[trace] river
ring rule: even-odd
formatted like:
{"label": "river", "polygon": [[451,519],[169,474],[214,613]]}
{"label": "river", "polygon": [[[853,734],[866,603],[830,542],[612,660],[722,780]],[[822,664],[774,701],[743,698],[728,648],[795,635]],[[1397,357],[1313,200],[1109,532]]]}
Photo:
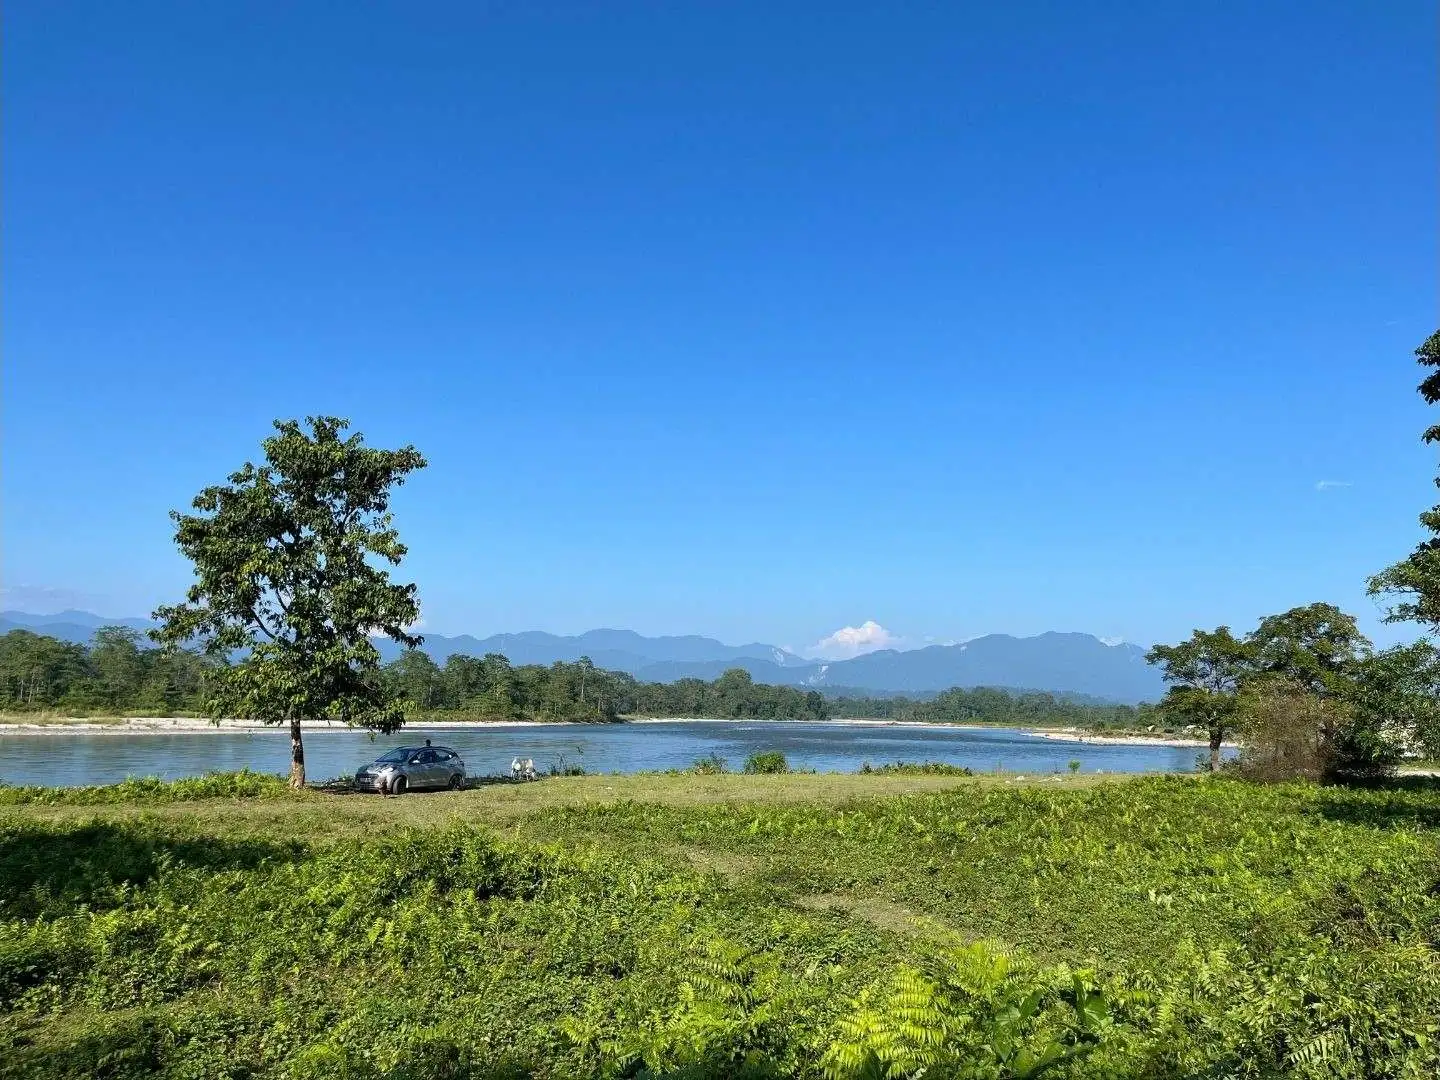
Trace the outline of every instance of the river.
{"label": "river", "polygon": [[[786,754],[790,767],[853,773],[865,763],[939,761],[983,771],[1002,770],[1037,775],[1066,770],[1073,759],[1084,773],[1193,771],[1199,748],[1154,745],[1106,745],[1039,738],[1014,729],[964,729],[952,727],[749,721],[681,721],[612,725],[534,725],[433,730],[407,727],[400,735],[371,737],[364,732],[315,730],[306,739],[307,772],[313,780],[347,775],[391,746],[420,744],[425,738],[460,751],[472,776],[505,773],[513,757],[531,757],[542,772],[554,764],[581,765],[588,773],[627,773],[689,767],[699,758],[718,753],[736,771],[751,753],[776,749]],[[280,732],[214,732],[183,734],[7,733],[0,737],[0,780],[8,784],[69,786],[114,783],[133,775],[171,779],[245,768],[279,774],[288,770],[288,737]]]}

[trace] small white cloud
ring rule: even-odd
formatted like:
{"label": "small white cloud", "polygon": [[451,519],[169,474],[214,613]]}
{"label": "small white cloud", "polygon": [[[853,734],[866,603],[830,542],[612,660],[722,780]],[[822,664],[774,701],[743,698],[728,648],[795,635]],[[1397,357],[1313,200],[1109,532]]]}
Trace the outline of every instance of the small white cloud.
{"label": "small white cloud", "polygon": [[903,639],[895,635],[873,620],[866,620],[862,625],[842,627],[803,651],[806,656],[816,659],[837,660],[846,659],[881,649],[897,647]]}
{"label": "small white cloud", "polygon": [[[416,621],[403,627],[404,632],[411,634],[416,634],[427,624],[422,614]],[[383,638],[387,636],[385,632],[377,626],[368,631],[368,636],[375,638]]]}
{"label": "small white cloud", "polygon": [[1098,640],[1105,646],[1113,647],[1125,644],[1125,638],[1118,636],[1101,636]]}
{"label": "small white cloud", "polygon": [[1315,485],[1316,492],[1322,492],[1333,489],[1349,488],[1353,485],[1350,481],[1331,480],[1320,480]]}

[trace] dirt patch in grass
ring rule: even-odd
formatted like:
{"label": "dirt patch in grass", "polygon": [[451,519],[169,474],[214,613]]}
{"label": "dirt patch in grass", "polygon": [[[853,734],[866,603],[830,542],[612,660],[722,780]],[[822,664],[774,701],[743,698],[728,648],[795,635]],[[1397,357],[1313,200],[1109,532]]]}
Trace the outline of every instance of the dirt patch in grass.
{"label": "dirt patch in grass", "polygon": [[859,897],[844,893],[829,892],[798,897],[794,902],[804,909],[828,913],[835,913],[866,922],[881,930],[909,937],[937,940],[968,940],[958,931],[932,916],[915,912],[904,906],[881,898]]}

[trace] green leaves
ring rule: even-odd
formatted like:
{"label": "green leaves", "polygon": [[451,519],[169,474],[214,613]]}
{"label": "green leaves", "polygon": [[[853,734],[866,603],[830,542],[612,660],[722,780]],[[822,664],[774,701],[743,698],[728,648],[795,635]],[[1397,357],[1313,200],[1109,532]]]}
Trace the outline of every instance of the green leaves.
{"label": "green leaves", "polygon": [[[1369,579],[1367,592],[1372,596],[1387,598],[1391,602],[1386,617],[1390,622],[1413,621],[1427,625],[1432,633],[1440,631],[1440,505],[1421,514],[1420,522],[1432,537],[1421,542],[1407,558],[1379,572]],[[1417,389],[1428,405],[1440,402],[1440,329],[1417,348],[1415,355],[1421,365],[1431,369]],[[1440,441],[1440,425],[1433,425],[1423,433],[1425,443]],[[1440,487],[1440,476],[1435,481]]]}

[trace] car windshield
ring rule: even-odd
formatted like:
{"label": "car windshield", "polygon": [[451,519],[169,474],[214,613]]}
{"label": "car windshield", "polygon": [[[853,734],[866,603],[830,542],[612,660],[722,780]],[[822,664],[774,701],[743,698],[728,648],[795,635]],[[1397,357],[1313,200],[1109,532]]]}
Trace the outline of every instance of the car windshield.
{"label": "car windshield", "polygon": [[418,751],[414,748],[401,747],[390,751],[375,760],[378,762],[390,762],[394,763],[405,762]]}

